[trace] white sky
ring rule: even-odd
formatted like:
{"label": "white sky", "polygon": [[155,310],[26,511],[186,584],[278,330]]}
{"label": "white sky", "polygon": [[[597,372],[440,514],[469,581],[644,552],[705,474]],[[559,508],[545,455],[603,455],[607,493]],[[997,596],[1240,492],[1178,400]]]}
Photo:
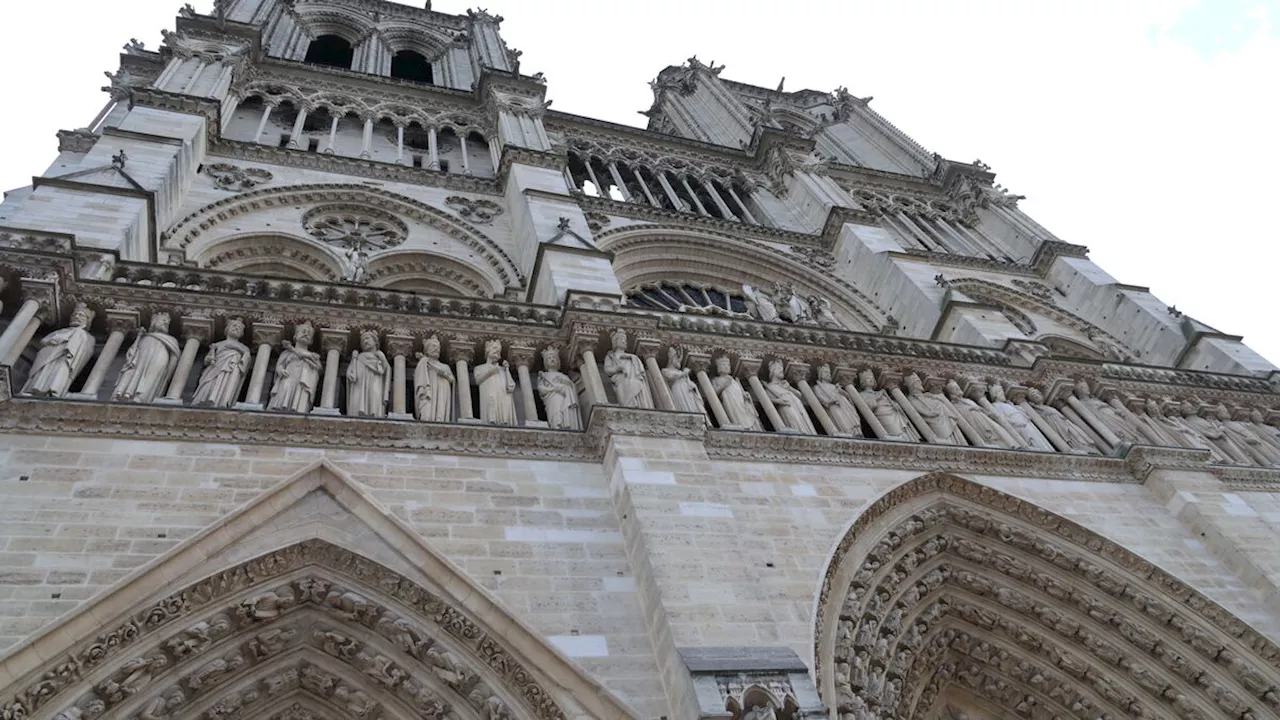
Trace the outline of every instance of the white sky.
{"label": "white sky", "polygon": [[[857,96],[874,95],[873,107],[926,147],[958,160],[983,159],[1011,191],[1029,196],[1021,207],[1064,240],[1090,246],[1092,259],[1123,283],[1148,286],[1165,301],[1224,332],[1240,334],[1260,353],[1280,363],[1280,329],[1267,305],[1279,280],[1277,230],[1267,221],[1280,165],[1280,0],[1073,0],[1050,3],[1019,0],[790,0],[778,3],[709,0],[621,2],[602,0],[487,0],[488,10],[505,16],[504,36],[510,46],[523,50],[522,71],[546,73],[555,109],[639,126],[652,97],[646,83],[668,64],[679,64],[691,55],[726,66],[723,77],[774,88],[785,74],[787,89],[831,89],[844,84]],[[115,70],[121,45],[133,36],[156,48],[161,27],[172,27],[179,0],[12,2],[6,7],[6,42],[0,45],[0,80],[10,103],[0,118],[0,189],[20,187],[45,168],[56,152],[55,131],[86,125],[105,101],[103,70]],[[457,13],[468,7],[460,0],[436,0],[436,10]],[[212,0],[200,0],[196,10],[208,12]]]}

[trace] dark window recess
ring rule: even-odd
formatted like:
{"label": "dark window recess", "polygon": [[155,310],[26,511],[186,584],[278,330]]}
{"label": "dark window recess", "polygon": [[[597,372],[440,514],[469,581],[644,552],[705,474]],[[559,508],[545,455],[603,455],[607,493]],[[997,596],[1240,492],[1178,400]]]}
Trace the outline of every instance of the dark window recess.
{"label": "dark window recess", "polygon": [[310,138],[308,141],[307,151],[312,153],[317,152],[319,144],[319,140],[315,138]]}
{"label": "dark window recess", "polygon": [[351,69],[354,54],[352,46],[347,40],[335,35],[324,35],[313,40],[308,48],[304,62],[346,69]]}
{"label": "dark window recess", "polygon": [[391,77],[429,84],[434,84],[432,64],[423,55],[411,50],[405,50],[393,54],[391,65]]}
{"label": "dark window recess", "polygon": [[288,146],[290,141],[290,134],[281,134],[279,142],[279,147],[283,148]]}

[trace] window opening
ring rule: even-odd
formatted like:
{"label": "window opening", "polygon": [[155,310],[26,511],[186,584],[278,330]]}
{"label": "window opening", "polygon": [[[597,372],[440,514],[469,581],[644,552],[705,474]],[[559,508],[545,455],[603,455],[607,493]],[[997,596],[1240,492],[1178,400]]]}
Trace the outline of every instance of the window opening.
{"label": "window opening", "polygon": [[336,35],[322,35],[311,42],[306,53],[305,62],[315,64],[346,69],[351,69],[354,55],[354,50],[348,41]]}
{"label": "window opening", "polygon": [[429,84],[434,84],[432,64],[421,54],[411,50],[404,50],[394,54],[391,63],[391,77]]}

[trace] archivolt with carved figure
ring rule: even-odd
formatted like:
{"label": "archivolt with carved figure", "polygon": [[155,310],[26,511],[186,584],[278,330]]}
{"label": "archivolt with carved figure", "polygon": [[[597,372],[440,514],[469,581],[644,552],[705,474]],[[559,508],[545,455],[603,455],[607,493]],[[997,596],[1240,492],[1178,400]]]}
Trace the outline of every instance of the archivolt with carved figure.
{"label": "archivolt with carved figure", "polygon": [[939,473],[916,479],[888,493],[863,513],[842,540],[829,566],[819,599],[815,647],[819,685],[824,700],[844,719],[960,717],[1208,719],[1280,718],[1280,647],[1179,580],[1093,532],[1027,502],[961,478]]}

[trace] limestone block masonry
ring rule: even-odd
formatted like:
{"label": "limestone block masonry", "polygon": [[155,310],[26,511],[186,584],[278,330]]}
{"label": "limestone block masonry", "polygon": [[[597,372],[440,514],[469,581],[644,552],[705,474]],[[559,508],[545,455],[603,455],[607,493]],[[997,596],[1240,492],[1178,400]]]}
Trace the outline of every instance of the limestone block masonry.
{"label": "limestone block masonry", "polygon": [[550,110],[546,79],[503,42],[499,15],[365,0],[218,0],[211,16],[184,9],[158,49],[126,44],[97,118],[59,134],[56,160],[0,207],[0,720],[394,720],[639,720],[1280,719],[1280,372],[1242,342],[1113,277],[1026,215],[989,167],[932,154],[848,89],[783,91],[738,84],[696,57],[659,71],[643,130]]}

